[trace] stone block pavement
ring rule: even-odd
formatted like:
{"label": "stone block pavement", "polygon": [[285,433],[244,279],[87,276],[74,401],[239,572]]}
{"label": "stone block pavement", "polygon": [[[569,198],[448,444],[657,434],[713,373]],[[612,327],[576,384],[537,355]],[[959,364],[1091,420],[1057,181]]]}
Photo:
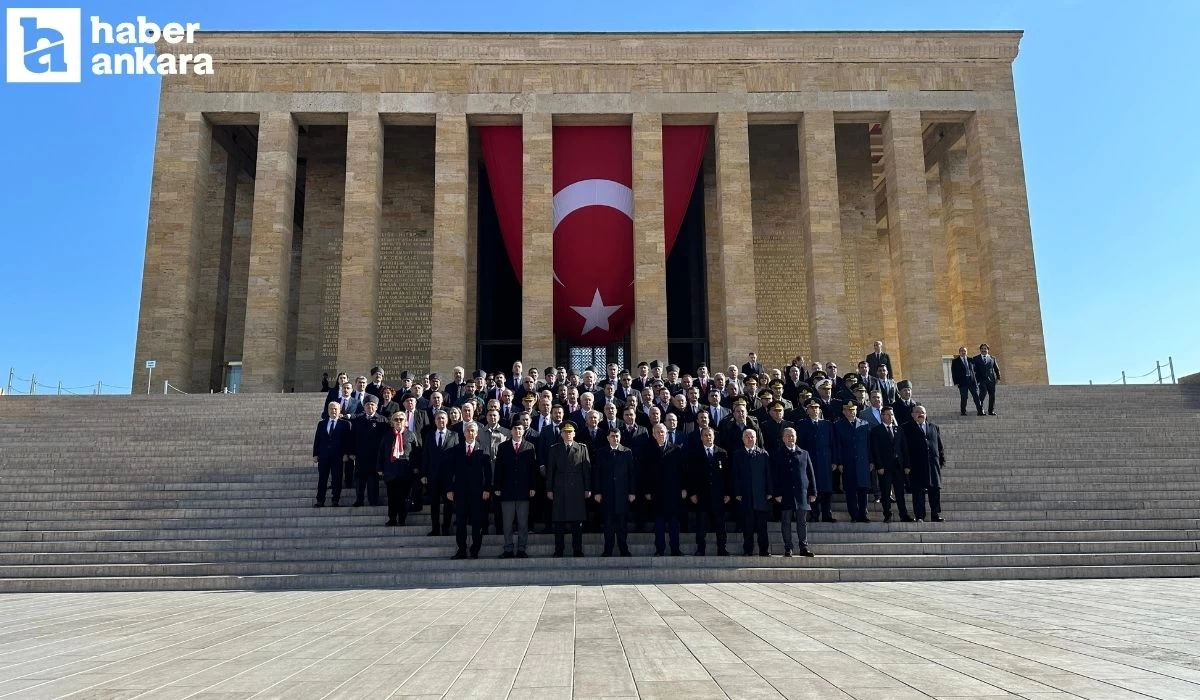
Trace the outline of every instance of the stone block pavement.
{"label": "stone block pavement", "polygon": [[930,582],[819,584],[735,584],[493,587],[338,591],[13,594],[0,597],[0,698],[416,698],[752,698],[896,700],[915,698],[1159,698],[1200,699],[1200,581],[1185,579],[1127,579],[1119,580]]}

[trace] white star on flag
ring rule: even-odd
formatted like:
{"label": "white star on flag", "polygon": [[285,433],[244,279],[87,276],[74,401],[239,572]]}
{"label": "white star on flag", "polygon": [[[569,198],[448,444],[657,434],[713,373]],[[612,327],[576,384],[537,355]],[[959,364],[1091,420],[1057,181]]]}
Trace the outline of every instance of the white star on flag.
{"label": "white star on flag", "polygon": [[582,316],[585,320],[584,326],[581,335],[585,334],[594,329],[609,330],[609,318],[620,309],[623,305],[605,306],[600,294],[597,288],[590,306],[570,306],[574,311]]}

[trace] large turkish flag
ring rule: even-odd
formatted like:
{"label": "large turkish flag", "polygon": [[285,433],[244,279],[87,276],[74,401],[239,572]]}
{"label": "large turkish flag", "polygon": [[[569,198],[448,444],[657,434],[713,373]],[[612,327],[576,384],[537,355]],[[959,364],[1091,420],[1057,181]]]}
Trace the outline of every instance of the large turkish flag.
{"label": "large turkish flag", "polygon": [[[632,161],[631,127],[627,126],[556,126],[553,131],[553,274],[555,335],[578,345],[602,345],[622,340],[632,325],[634,303]],[[480,128],[483,154],[505,245],[518,279],[522,279],[522,150],[520,126],[489,126]],[[664,236],[668,256],[675,241],[697,177],[708,132],[708,126],[668,126],[663,128]]]}

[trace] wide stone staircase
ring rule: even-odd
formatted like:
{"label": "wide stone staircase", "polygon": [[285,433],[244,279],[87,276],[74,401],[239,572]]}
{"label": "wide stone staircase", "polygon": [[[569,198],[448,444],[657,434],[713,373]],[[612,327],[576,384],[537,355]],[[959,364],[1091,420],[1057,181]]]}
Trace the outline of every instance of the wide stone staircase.
{"label": "wide stone staircase", "polygon": [[[1001,387],[1000,417],[958,416],[956,390],[940,388],[921,398],[943,429],[949,460],[943,497],[945,523],[880,523],[879,505],[872,506],[873,524],[850,524],[840,501],[838,522],[809,528],[816,559],[772,557],[653,557],[652,534],[631,534],[632,558],[600,558],[601,536],[586,535],[586,558],[551,559],[552,537],[533,535],[527,560],[499,560],[501,536],[488,535],[479,560],[452,561],[454,537],[428,537],[429,512],[412,514],[405,528],[384,528],[384,507],[311,509],[316,476],[311,461],[311,441],[322,398],[318,395],[0,397],[0,592],[324,588],[465,585],[754,581],[775,582],[1165,576],[1200,575],[1200,387],[1168,386],[1082,387]],[[778,523],[771,523],[773,551],[782,551]],[[731,550],[740,551],[740,535],[731,535]],[[691,553],[691,535],[684,534],[684,550]]]}

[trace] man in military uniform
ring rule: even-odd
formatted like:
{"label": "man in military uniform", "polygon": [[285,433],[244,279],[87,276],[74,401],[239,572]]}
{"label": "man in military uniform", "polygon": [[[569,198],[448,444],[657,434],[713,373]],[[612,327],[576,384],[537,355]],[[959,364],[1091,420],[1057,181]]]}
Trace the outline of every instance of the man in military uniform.
{"label": "man in military uniform", "polygon": [[551,506],[555,544],[554,557],[563,557],[566,529],[571,529],[574,557],[584,557],[582,542],[582,523],[586,517],[586,502],[591,496],[591,465],[587,448],[575,440],[576,426],[567,420],[561,426],[561,441],[550,447],[546,468],[546,483],[547,497],[551,502]]}

